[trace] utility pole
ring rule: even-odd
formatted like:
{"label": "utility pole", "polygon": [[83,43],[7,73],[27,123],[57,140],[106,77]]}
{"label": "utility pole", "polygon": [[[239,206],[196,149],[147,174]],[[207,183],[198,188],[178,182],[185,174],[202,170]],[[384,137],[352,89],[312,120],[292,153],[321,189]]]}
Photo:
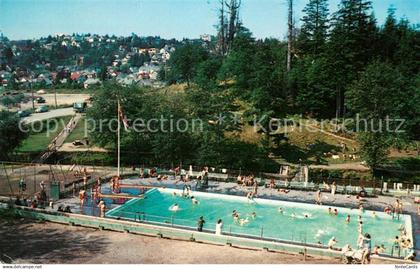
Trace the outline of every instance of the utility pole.
{"label": "utility pole", "polygon": [[287,71],[290,71],[291,69],[292,53],[292,49],[293,29],[293,0],[288,0],[288,40],[287,59]]}
{"label": "utility pole", "polygon": [[32,82],[33,80],[32,78],[29,85],[30,85],[31,94],[32,104],[32,108],[35,109],[35,104],[34,95],[34,91],[32,86]]}
{"label": "utility pole", "polygon": [[55,109],[57,109],[57,90],[55,84],[54,87],[54,91],[55,105]]}

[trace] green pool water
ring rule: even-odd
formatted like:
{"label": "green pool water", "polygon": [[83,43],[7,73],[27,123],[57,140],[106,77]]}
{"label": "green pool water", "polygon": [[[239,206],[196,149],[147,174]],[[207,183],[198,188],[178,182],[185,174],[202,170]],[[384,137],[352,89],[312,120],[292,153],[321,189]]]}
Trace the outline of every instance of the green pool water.
{"label": "green pool water", "polygon": [[[338,242],[337,246],[342,246],[350,243],[354,248],[357,243],[359,209],[332,207],[338,209],[338,216],[328,214],[328,206],[321,206],[309,204],[288,202],[274,200],[258,199],[251,201],[244,197],[216,194],[193,192],[193,196],[197,198],[200,204],[193,204],[191,199],[181,197],[182,191],[170,189],[154,189],[146,193],[145,199],[134,199],[106,213],[107,217],[135,220],[140,218],[144,221],[153,223],[196,228],[198,217],[203,216],[206,222],[204,226],[205,230],[214,231],[217,220],[222,218],[224,234],[235,234],[263,238],[316,244],[320,243],[327,244],[331,237],[335,236]],[[395,236],[400,235],[399,229],[403,226],[411,233],[411,218],[407,215],[401,215],[399,220],[380,212],[375,212],[376,218],[371,211],[366,211],[361,214],[363,223],[363,232],[372,235],[372,246],[384,244],[389,253]],[[241,218],[250,220],[247,224],[241,225],[234,221],[232,214],[233,209],[239,212]],[[170,207],[175,203],[179,205],[179,211],[171,211]],[[349,213],[351,217],[350,224],[344,222]],[[252,212],[256,212],[256,218],[252,217]],[[284,213],[278,212],[281,207]]]}

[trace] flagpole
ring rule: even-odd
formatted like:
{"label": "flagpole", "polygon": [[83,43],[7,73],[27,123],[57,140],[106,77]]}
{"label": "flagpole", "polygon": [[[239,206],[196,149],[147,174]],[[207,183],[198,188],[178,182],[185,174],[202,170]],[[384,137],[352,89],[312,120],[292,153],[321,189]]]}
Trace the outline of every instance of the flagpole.
{"label": "flagpole", "polygon": [[117,176],[120,177],[120,110],[120,103],[118,98],[118,109],[117,113],[118,123],[117,144],[117,156],[118,154],[117,160],[118,164],[116,165],[118,166],[117,171]]}

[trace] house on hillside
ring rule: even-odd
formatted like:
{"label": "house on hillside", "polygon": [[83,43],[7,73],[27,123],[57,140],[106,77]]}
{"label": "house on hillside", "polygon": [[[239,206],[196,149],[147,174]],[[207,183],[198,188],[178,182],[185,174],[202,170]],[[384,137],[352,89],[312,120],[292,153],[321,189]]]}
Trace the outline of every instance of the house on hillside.
{"label": "house on hillside", "polygon": [[101,84],[101,81],[99,79],[93,78],[89,78],[85,81],[84,81],[83,85],[85,89],[89,88],[89,87]]}
{"label": "house on hillside", "polygon": [[71,72],[70,77],[71,80],[73,81],[77,81],[81,75],[81,72],[79,71],[73,71],[75,72]]}

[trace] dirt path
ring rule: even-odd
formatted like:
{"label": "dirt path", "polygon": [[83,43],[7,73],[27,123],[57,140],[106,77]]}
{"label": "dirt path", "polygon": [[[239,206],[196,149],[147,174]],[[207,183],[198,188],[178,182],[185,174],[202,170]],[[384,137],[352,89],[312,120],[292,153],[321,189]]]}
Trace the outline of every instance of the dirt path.
{"label": "dirt path", "polygon": [[343,163],[339,164],[319,165],[309,165],[310,168],[320,169],[331,170],[346,170],[365,171],[369,171],[369,168],[364,165],[360,162],[355,162],[351,163]]}
{"label": "dirt path", "polygon": [[327,131],[324,130],[315,125],[311,124],[301,124],[303,125],[312,128],[316,129],[320,132],[333,137],[338,139],[343,140],[354,143],[357,140],[352,139],[337,135],[331,132]]}
{"label": "dirt path", "polygon": [[66,126],[57,136],[54,140],[54,143],[49,147],[54,147],[54,150],[56,150],[61,147],[66,139],[71,133],[74,130],[78,123],[81,118],[81,114],[76,113],[75,115],[69,122]]}

